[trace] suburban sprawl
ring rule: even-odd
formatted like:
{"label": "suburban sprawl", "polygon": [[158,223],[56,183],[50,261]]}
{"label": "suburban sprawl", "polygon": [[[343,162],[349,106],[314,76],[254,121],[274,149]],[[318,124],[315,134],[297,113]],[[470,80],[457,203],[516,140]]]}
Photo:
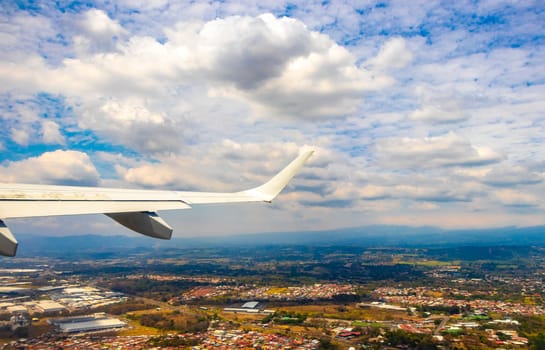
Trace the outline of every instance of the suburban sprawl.
{"label": "suburban sprawl", "polygon": [[544,280],[545,250],[534,247],[492,247],[484,257],[481,248],[435,250],[406,248],[317,247],[313,249],[280,246],[235,252],[232,248],[194,251],[190,250],[171,252],[161,257],[152,254],[66,259],[58,256],[9,259],[0,271],[0,331],[3,349],[292,349],[493,349],[540,348],[545,342],[545,308],[543,286]]}

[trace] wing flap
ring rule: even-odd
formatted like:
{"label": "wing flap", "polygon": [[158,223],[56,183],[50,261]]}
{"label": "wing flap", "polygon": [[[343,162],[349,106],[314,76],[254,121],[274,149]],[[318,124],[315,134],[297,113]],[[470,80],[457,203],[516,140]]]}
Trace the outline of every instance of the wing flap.
{"label": "wing flap", "polygon": [[0,255],[12,257],[16,255],[18,245],[17,241],[9,229],[1,219],[0,221]]}
{"label": "wing flap", "polygon": [[110,213],[106,215],[122,225],[134,231],[152,237],[161,239],[170,240],[173,230],[156,212],[138,212],[136,213]]}

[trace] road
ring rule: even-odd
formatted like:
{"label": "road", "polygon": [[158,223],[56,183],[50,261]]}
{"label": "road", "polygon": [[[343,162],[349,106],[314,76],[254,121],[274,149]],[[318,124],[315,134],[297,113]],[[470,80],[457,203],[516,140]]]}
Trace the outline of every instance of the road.
{"label": "road", "polygon": [[434,335],[438,335],[441,329],[443,329],[446,324],[449,320],[450,318],[448,316],[444,316],[440,324],[438,325],[433,334]]}

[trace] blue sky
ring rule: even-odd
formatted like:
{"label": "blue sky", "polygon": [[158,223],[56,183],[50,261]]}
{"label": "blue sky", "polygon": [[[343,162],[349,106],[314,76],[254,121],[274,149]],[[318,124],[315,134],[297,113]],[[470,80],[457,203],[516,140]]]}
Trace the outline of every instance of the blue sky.
{"label": "blue sky", "polygon": [[[306,147],[316,148],[316,156],[273,205],[239,205],[163,213],[178,236],[213,235],[250,232],[321,229],[377,224],[430,225],[451,228],[545,225],[545,99],[545,21],[545,5],[537,1],[367,1],[363,2],[309,1],[238,1],[202,2],[122,0],[118,1],[27,1],[3,2],[0,6],[0,164],[1,181],[13,182],[215,191],[236,191],[262,183]],[[14,220],[14,229],[29,232],[39,230],[54,233],[127,233],[103,216]]]}

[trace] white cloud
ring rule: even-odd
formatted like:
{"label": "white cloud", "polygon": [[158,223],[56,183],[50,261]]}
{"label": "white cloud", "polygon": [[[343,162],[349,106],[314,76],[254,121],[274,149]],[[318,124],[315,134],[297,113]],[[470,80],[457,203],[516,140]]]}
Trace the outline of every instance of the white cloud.
{"label": "white cloud", "polygon": [[63,145],[65,144],[65,140],[60,131],[60,126],[53,121],[49,120],[43,120],[41,127],[42,137],[42,141],[46,144],[58,144]]}
{"label": "white cloud", "polygon": [[126,30],[116,21],[111,19],[104,11],[97,9],[91,9],[73,18],[73,28],[79,29],[80,34],[76,35],[72,38],[76,52],[83,54],[90,52],[101,52],[114,50],[117,42],[120,37],[126,34]]}
{"label": "white cloud", "polygon": [[11,131],[11,139],[17,144],[25,146],[29,144],[30,140],[30,136],[27,130],[21,129],[12,128]]}
{"label": "white cloud", "polygon": [[130,146],[134,149],[144,153],[150,153],[164,151],[178,150],[181,146],[181,136],[179,132],[180,128],[174,120],[166,118],[162,113],[150,111],[146,106],[141,105],[139,99],[130,99],[128,100],[109,100],[98,106],[89,106],[85,109],[81,109],[81,118],[79,126],[84,129],[91,129],[111,140],[112,143]]}
{"label": "white cloud", "polygon": [[467,140],[453,133],[442,136],[421,138],[395,138],[380,140],[377,144],[376,148],[382,164],[395,168],[410,168],[417,169],[421,168],[459,166],[477,166],[499,162],[504,158],[488,147],[474,146]]}
{"label": "white cloud", "polygon": [[171,154],[160,158],[160,162],[141,162],[140,164],[130,165],[118,169],[126,182],[146,187],[151,187],[213,191],[233,191],[246,189],[258,185],[267,180],[296,156],[301,148],[291,143],[261,144],[247,143],[241,144],[228,139],[221,142],[213,144],[206,149],[199,147],[186,148],[183,154]]}
{"label": "white cloud", "polygon": [[543,180],[543,174],[539,174],[521,166],[505,166],[496,167],[490,170],[482,179],[484,183],[494,186],[503,187],[510,187],[520,185],[529,185],[541,183]]}
{"label": "white cloud", "polygon": [[23,12],[17,12],[11,16],[3,15],[0,24],[0,59],[22,59],[26,56],[25,53],[36,52],[37,48],[42,49],[48,46],[47,39],[54,36],[54,29],[50,20],[43,16],[37,15],[33,15]]}
{"label": "white cloud", "polygon": [[460,121],[466,119],[463,114],[463,113],[458,110],[446,110],[436,106],[428,106],[421,108],[414,111],[409,114],[409,118],[419,121],[425,121],[441,123],[451,123]]}
{"label": "white cloud", "polygon": [[19,161],[8,162],[2,167],[3,181],[10,182],[30,183],[59,184],[96,185],[99,183],[99,174],[87,154],[76,151],[68,151],[58,150],[51,152],[46,152],[39,156],[29,158]]}
{"label": "white cloud", "polygon": [[420,211],[430,211],[440,209],[440,206],[434,203],[426,202],[415,202],[417,203],[412,203],[410,206],[411,209],[414,209]]}
{"label": "white cloud", "polygon": [[[288,18],[275,18],[271,13],[257,17],[230,17],[223,19],[219,19],[206,23],[194,33],[195,45],[192,47],[181,41],[178,35],[187,33],[181,32],[171,33],[174,39],[173,43],[176,48],[189,50],[188,60],[181,61],[182,65],[187,62],[194,64],[217,80],[233,84],[239,89],[244,90],[254,89],[269,79],[280,76],[288,64],[293,60],[321,50],[319,40],[316,35],[307,30],[302,22]],[[331,46],[332,42],[325,45]]]}
{"label": "white cloud", "polygon": [[[76,108],[79,127],[93,131],[110,142],[123,145],[143,153],[156,153],[176,151],[181,147],[181,138],[193,133],[196,138],[214,128],[222,129],[228,122],[252,123],[256,120],[271,121],[306,119],[310,120],[337,117],[356,112],[366,92],[384,89],[394,81],[380,72],[368,71],[357,66],[353,55],[326,35],[308,30],[302,22],[288,18],[276,18],[269,14],[254,17],[237,16],[201,23],[181,23],[165,30],[168,39],[163,43],[150,37],[134,36],[116,44],[116,50],[81,56],[63,60],[59,66],[49,66],[45,59],[36,55],[29,55],[19,63],[0,61],[0,81],[4,92],[25,91],[30,94],[45,91],[67,97],[67,102]],[[122,31],[115,24],[106,21],[104,12],[92,11],[84,15],[91,21],[93,15],[98,24],[96,28],[87,23],[94,32],[108,36]],[[185,101],[188,107],[181,107]]]}
{"label": "white cloud", "polygon": [[[40,57],[32,56],[19,64],[3,62],[0,67],[5,85],[25,89],[45,90],[70,96],[77,96],[80,104],[95,96],[109,95],[121,98],[130,94],[167,97],[176,86],[188,87],[205,83],[214,89],[216,93],[223,91],[227,97],[241,98],[253,105],[290,117],[329,117],[354,112],[366,91],[383,89],[393,81],[379,72],[369,72],[356,66],[354,57],[344,48],[338,45],[325,35],[310,31],[299,21],[287,18],[278,18],[268,14],[255,17],[232,17],[214,20],[203,24],[182,24],[167,30],[168,41],[162,44],[149,37],[133,37],[118,46],[118,52],[64,60],[62,66],[55,68],[48,67]],[[113,30],[106,30],[110,35]]]}
{"label": "white cloud", "polygon": [[495,192],[495,195],[502,204],[509,206],[519,206],[523,207],[530,206],[537,206],[541,203],[538,198],[532,194],[522,192],[510,189],[503,189]]}
{"label": "white cloud", "polygon": [[86,32],[94,36],[104,38],[110,39],[117,35],[123,34],[125,31],[118,22],[111,19],[104,11],[96,9],[91,9],[82,14],[83,20],[80,22],[82,27],[86,30]]}
{"label": "white cloud", "polygon": [[413,55],[406,43],[405,39],[398,37],[387,40],[381,48],[376,57],[373,58],[364,63],[365,66],[369,66],[381,70],[387,70],[404,68],[405,67],[412,62]]}
{"label": "white cloud", "polygon": [[440,203],[451,202],[469,202],[475,195],[470,188],[459,187],[454,190],[446,184],[438,182],[429,182],[424,184],[410,183],[415,180],[408,178],[397,178],[401,183],[396,185],[386,184],[369,184],[362,186],[359,184],[350,184],[344,183],[339,185],[330,196],[338,200],[353,201],[359,200],[370,201],[378,201],[390,199],[398,199]]}

